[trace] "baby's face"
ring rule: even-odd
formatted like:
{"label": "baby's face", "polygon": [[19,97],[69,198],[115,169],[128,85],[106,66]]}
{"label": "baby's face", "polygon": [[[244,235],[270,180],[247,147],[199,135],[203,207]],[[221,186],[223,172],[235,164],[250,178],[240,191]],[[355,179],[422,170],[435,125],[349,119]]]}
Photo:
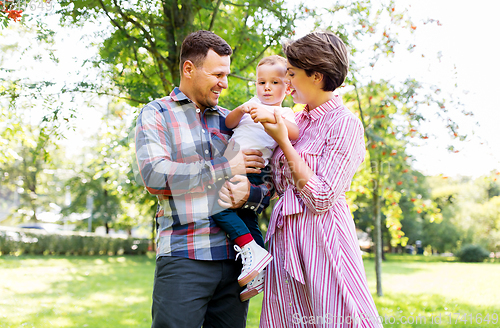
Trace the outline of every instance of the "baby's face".
{"label": "baby's face", "polygon": [[274,106],[280,106],[286,95],[287,86],[285,82],[286,71],[286,67],[278,64],[272,65],[265,64],[257,67],[257,79],[256,86],[258,99],[265,105]]}

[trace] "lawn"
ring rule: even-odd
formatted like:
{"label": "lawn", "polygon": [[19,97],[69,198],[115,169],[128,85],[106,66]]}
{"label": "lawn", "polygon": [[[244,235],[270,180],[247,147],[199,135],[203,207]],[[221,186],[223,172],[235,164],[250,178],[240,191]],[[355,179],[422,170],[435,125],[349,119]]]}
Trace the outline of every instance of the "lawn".
{"label": "lawn", "polygon": [[[149,327],[152,284],[154,269],[153,257],[142,256],[96,257],[43,257],[29,256],[15,257],[1,256],[0,261],[0,327],[35,327],[39,328],[66,327]],[[441,315],[441,327],[500,327],[500,263],[467,264],[426,257],[389,257],[383,266],[384,297],[375,297],[376,306],[386,322],[384,327],[435,327]],[[248,321],[248,328],[258,328],[261,299],[259,296],[251,300]],[[370,290],[375,294],[374,260],[366,259],[365,264]],[[414,324],[402,324],[401,320],[412,322]]]}

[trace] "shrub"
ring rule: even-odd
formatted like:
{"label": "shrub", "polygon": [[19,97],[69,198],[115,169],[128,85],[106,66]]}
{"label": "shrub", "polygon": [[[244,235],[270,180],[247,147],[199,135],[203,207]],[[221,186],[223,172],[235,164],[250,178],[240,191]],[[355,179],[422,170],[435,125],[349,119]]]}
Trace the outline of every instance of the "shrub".
{"label": "shrub", "polygon": [[465,246],[461,248],[457,255],[460,261],[465,262],[482,262],[489,257],[489,252],[482,247],[478,245],[465,245]]}
{"label": "shrub", "polygon": [[71,233],[59,234],[53,233],[27,232],[20,230],[11,229],[4,231],[0,230],[0,255],[17,255],[21,254],[40,255],[99,255],[146,254],[148,249],[149,240],[145,239],[113,237],[109,236],[99,236],[87,233]]}

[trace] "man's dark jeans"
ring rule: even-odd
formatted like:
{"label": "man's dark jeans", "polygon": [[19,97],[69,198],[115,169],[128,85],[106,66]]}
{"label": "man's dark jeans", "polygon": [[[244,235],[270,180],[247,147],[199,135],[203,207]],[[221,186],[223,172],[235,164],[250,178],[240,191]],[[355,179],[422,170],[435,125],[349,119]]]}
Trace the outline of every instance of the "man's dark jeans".
{"label": "man's dark jeans", "polygon": [[238,294],[244,289],[238,285],[237,278],[241,271],[241,262],[232,260],[216,261],[207,261],[195,260],[179,257],[162,256],[157,259],[153,293],[152,318],[152,328],[241,328],[245,328],[249,301],[241,302]]}

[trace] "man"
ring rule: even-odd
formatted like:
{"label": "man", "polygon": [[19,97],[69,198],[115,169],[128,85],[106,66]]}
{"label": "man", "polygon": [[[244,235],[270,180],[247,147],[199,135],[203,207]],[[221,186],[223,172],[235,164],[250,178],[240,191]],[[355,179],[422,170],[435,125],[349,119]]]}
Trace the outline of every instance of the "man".
{"label": "man", "polygon": [[[222,38],[209,31],[197,31],[186,37],[182,44],[180,61],[181,83],[169,96],[152,102],[144,107],[138,117],[136,129],[136,156],[142,180],[148,191],[158,196],[159,206],[156,217],[158,226],[157,255],[152,311],[152,327],[196,328],[201,327],[245,327],[248,302],[240,302],[239,295],[243,288],[238,285],[237,278],[241,270],[241,263],[235,261],[232,247],[225,234],[210,217],[212,205],[217,201],[218,192],[222,187],[231,189],[236,199],[228,200],[227,193],[220,198],[234,208],[245,207],[245,211],[253,210],[260,212],[268,201],[269,195],[268,189],[251,186],[243,173],[259,173],[265,164],[260,152],[251,150],[235,151],[232,144],[227,144],[232,131],[223,124],[228,111],[217,106],[221,91],[228,88],[227,76],[230,72],[230,62],[231,48]],[[239,184],[227,184],[228,179]]]}

